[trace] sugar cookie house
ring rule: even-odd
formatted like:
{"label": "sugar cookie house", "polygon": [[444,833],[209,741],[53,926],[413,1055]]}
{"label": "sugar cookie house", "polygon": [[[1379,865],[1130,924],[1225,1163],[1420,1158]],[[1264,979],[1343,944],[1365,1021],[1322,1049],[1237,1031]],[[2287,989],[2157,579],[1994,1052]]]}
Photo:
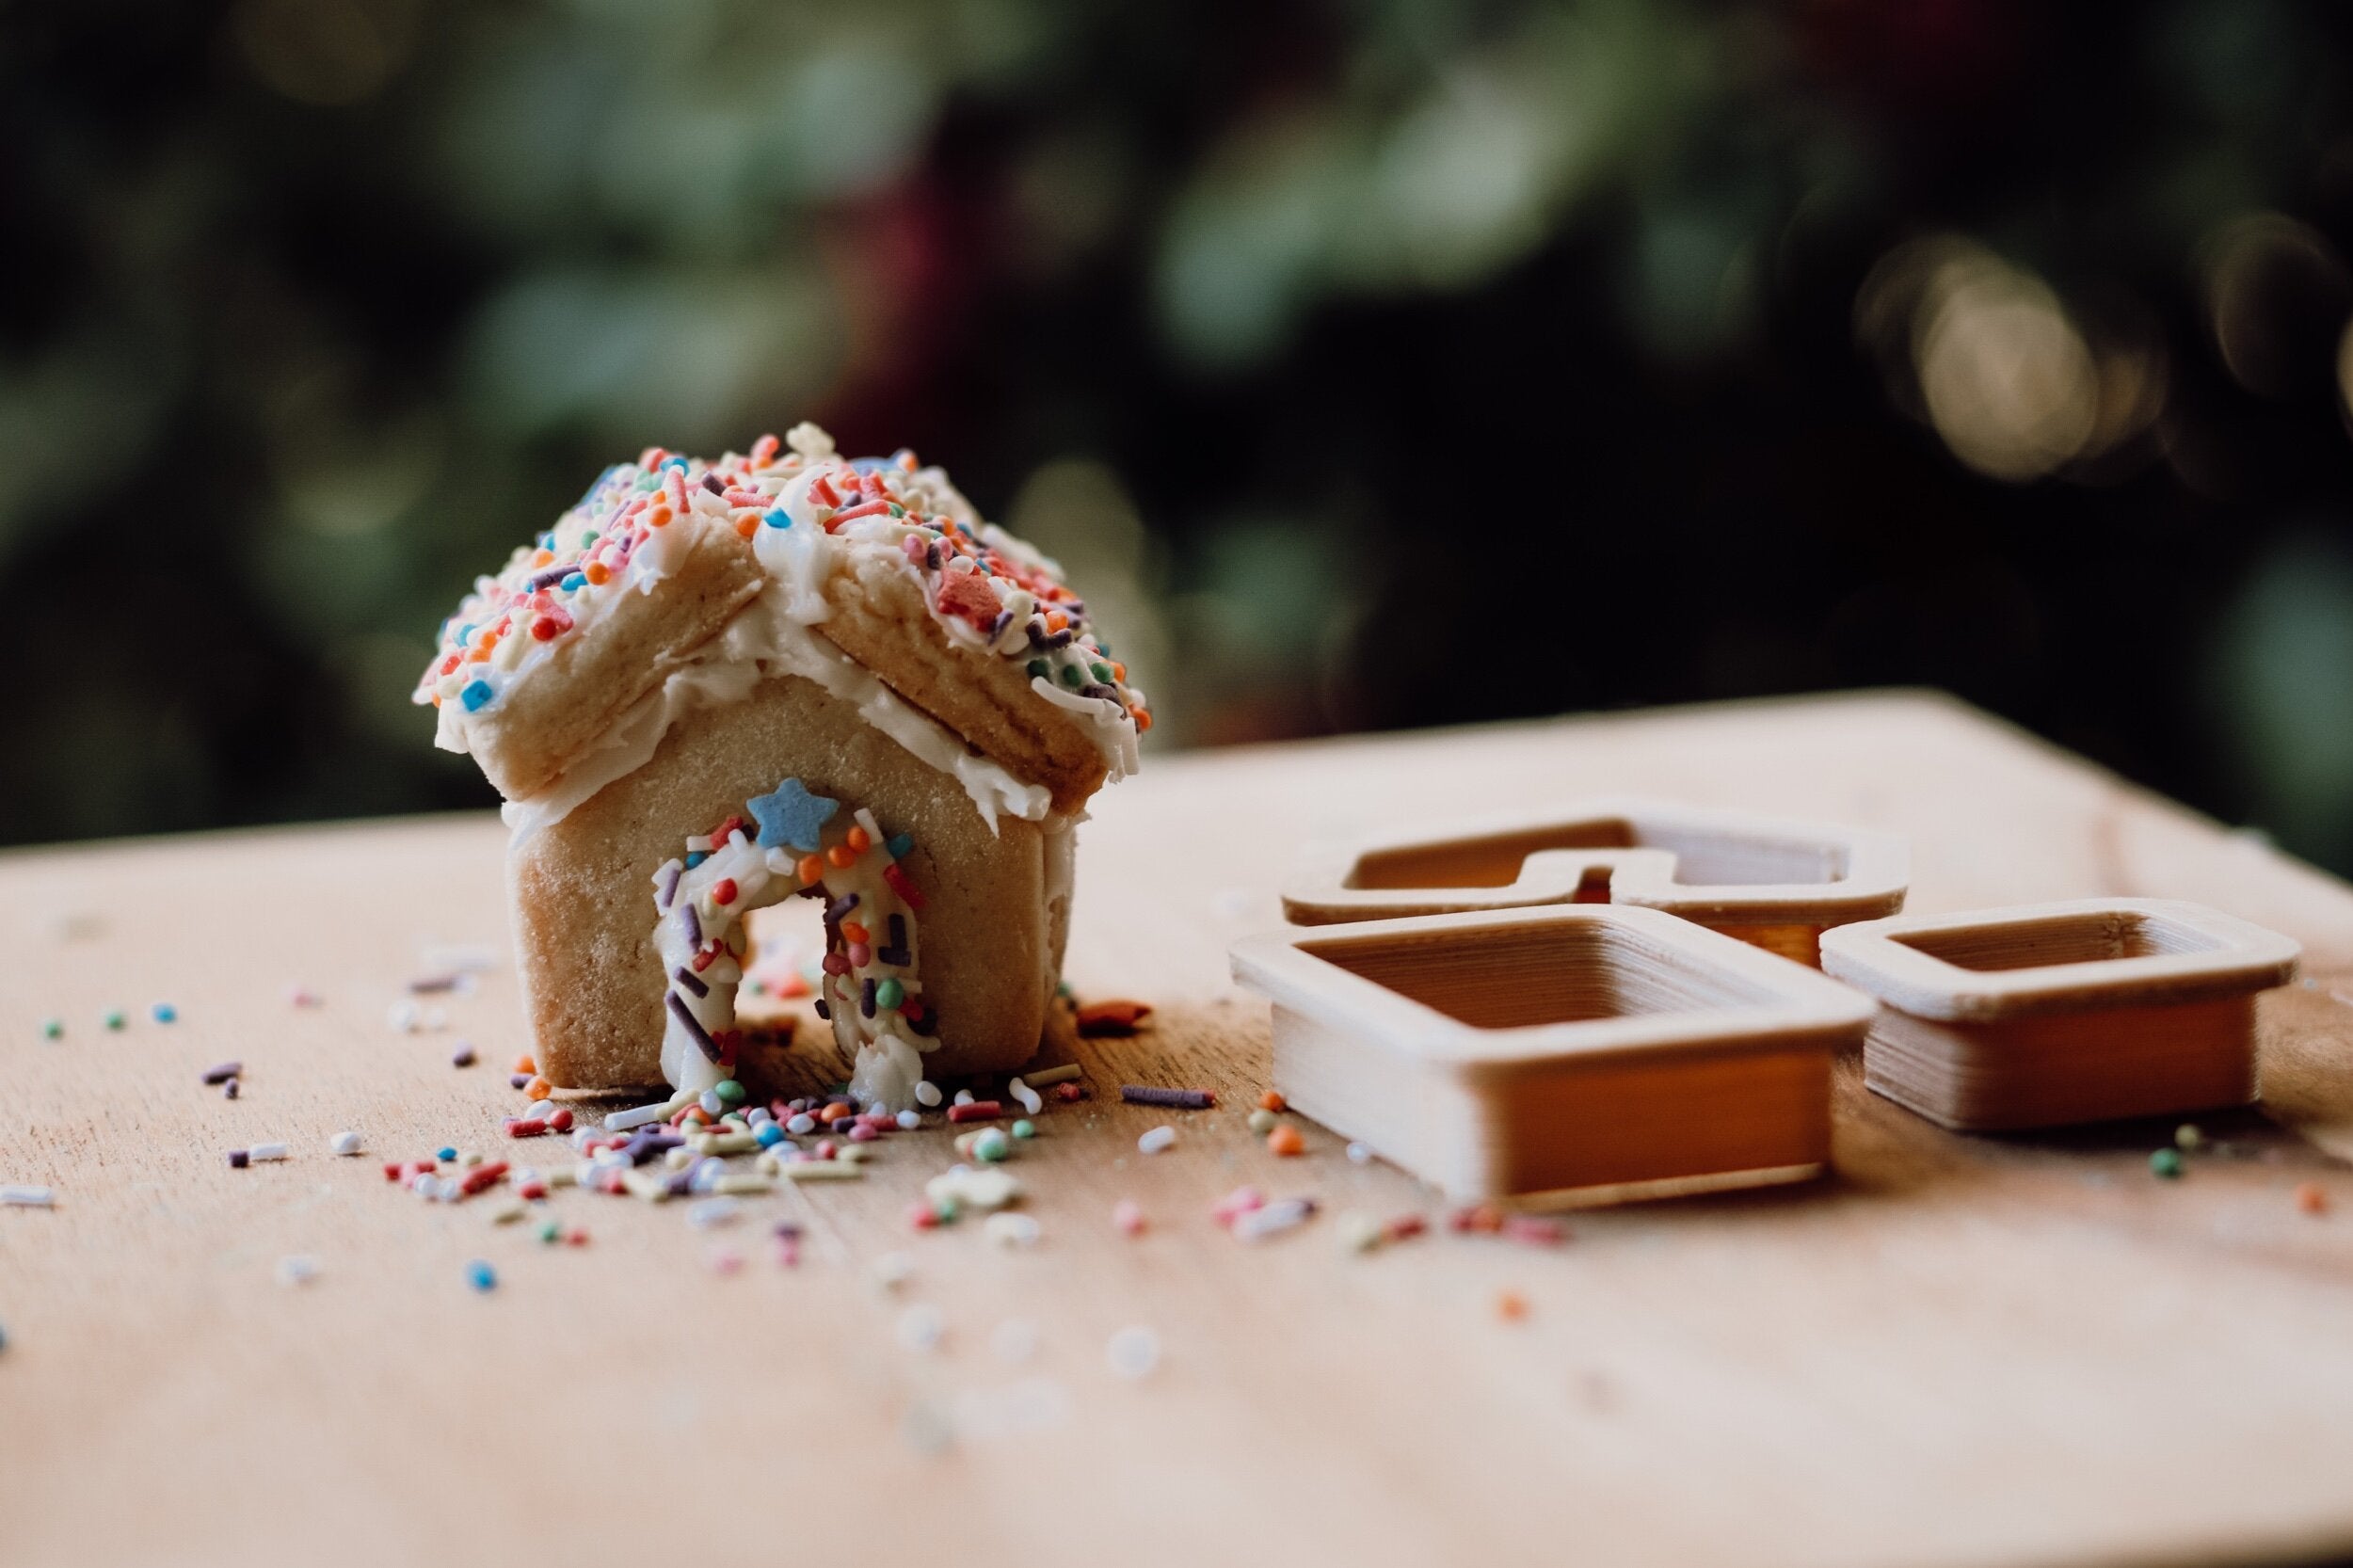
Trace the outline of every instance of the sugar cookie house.
{"label": "sugar cookie house", "polygon": [[1149,711],[1054,564],[978,516],[940,471],[912,457],[841,459],[824,432],[806,424],[712,462],[652,449],[607,470],[552,528],[478,584],[449,622],[415,697],[439,709],[438,744],[472,755],[508,803],[510,894],[520,976],[540,1069],[557,1086],[707,1088],[731,1075],[742,1038],[734,1018],[751,910],[799,895],[821,904],[825,951],[817,1004],[853,1066],[852,1092],[865,1104],[905,1110],[920,1078],[1016,1067],[1035,1050],[1056,989],[1070,917],[1074,825],[1096,788],[1134,770]]}

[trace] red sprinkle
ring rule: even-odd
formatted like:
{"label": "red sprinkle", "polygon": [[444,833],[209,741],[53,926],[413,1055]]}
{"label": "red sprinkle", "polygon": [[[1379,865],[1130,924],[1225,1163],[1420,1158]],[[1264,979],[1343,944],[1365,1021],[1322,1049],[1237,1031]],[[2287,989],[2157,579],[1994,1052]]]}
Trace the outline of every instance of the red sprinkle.
{"label": "red sprinkle", "polygon": [[952,1106],[948,1112],[948,1120],[953,1124],[998,1119],[1003,1114],[1000,1102],[993,1100],[968,1102]]}
{"label": "red sprinkle", "polygon": [[884,866],[882,874],[887,884],[911,909],[920,912],[926,906],[926,899],[896,862]]}
{"label": "red sprinkle", "polygon": [[1123,1035],[1134,1032],[1139,1023],[1153,1011],[1149,1004],[1129,1000],[1106,1000],[1080,1006],[1077,1010],[1077,1025],[1080,1034],[1087,1036]]}
{"label": "red sprinkle", "polygon": [[509,1167],[504,1161],[485,1163],[471,1172],[462,1179],[460,1190],[463,1194],[472,1195],[481,1192],[503,1178]]}
{"label": "red sprinkle", "polygon": [[539,1118],[514,1119],[506,1124],[506,1131],[511,1138],[520,1139],[545,1135],[550,1129],[547,1122]]}
{"label": "red sprinkle", "polygon": [[737,883],[731,878],[723,878],[712,888],[712,895],[714,902],[722,905],[730,904],[735,901],[738,893]]}

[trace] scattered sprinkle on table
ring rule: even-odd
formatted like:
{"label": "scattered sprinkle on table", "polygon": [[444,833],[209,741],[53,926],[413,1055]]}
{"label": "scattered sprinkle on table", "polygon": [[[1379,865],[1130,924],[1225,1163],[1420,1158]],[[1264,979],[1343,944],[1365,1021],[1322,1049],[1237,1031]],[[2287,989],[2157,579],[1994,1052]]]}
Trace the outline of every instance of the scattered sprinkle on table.
{"label": "scattered sprinkle on table", "polygon": [[1140,1152],[1148,1155],[1157,1154],[1172,1146],[1176,1141],[1176,1131],[1171,1127],[1163,1125],[1150,1129],[1138,1138],[1137,1146]]}
{"label": "scattered sprinkle on table", "polygon": [[2310,1215],[2323,1215],[2329,1211],[2330,1205],[2326,1190],[2317,1182],[2306,1181],[2299,1184],[2295,1192],[2295,1201],[2300,1212]]}
{"label": "scattered sprinkle on table", "polygon": [[154,1021],[160,1024],[169,1024],[175,1022],[178,1016],[176,1006],[170,1003],[159,1001],[152,1004],[151,1008],[151,1016]]}
{"label": "scattered sprinkle on table", "polygon": [[468,1262],[465,1269],[467,1282],[476,1292],[487,1293],[496,1288],[498,1281],[496,1272],[487,1260],[475,1259]]}
{"label": "scattered sprinkle on table", "polygon": [[1123,1199],[1114,1204],[1112,1216],[1114,1228],[1131,1238],[1142,1234],[1146,1228],[1147,1221],[1140,1206],[1131,1200]]}
{"label": "scattered sprinkle on table", "polygon": [[241,1076],[243,1064],[237,1061],[228,1061],[216,1064],[207,1069],[202,1076],[202,1082],[209,1086],[218,1086]]}
{"label": "scattered sprinkle on table", "polygon": [[1361,1142],[1351,1142],[1346,1147],[1346,1157],[1353,1164],[1368,1164],[1373,1158],[1373,1151],[1369,1145]]}
{"label": "scattered sprinkle on table", "polygon": [[2160,1178],[2170,1179],[2178,1178],[2182,1175],[2183,1163],[2179,1153],[2175,1148],[2164,1147],[2153,1151],[2149,1158],[2149,1166],[2153,1174]]}
{"label": "scattered sprinkle on table", "polygon": [[292,1287],[305,1285],[315,1279],[319,1272],[319,1265],[314,1258],[305,1255],[290,1255],[281,1258],[277,1266],[277,1278],[280,1284]]}
{"label": "scattered sprinkle on table", "polygon": [[938,1346],[944,1335],[945,1325],[944,1319],[938,1308],[928,1304],[916,1304],[904,1310],[898,1319],[897,1336],[899,1343],[908,1351],[920,1353],[931,1352]]}
{"label": "scattered sprinkle on table", "polygon": [[251,1161],[281,1161],[288,1159],[288,1145],[281,1142],[255,1144],[248,1151]]}
{"label": "scattered sprinkle on table", "polygon": [[1115,1374],[1130,1380],[1139,1380],[1150,1374],[1157,1366],[1160,1352],[1160,1340],[1155,1332],[1144,1325],[1131,1325],[1121,1329],[1111,1336],[1106,1348],[1106,1361]]}
{"label": "scattered sprinkle on table", "polygon": [[1525,1320],[1529,1314],[1529,1307],[1527,1298],[1516,1290],[1506,1289],[1497,1293],[1495,1299],[1495,1311],[1499,1320],[1508,1322],[1515,1322]]}
{"label": "scattered sprinkle on table", "polygon": [[985,1101],[967,1101],[951,1106],[947,1120],[952,1124],[994,1120],[1003,1115],[1000,1102],[989,1100]]}
{"label": "scattered sprinkle on table", "polygon": [[220,1084],[222,1096],[225,1099],[235,1100],[241,1097],[241,1079],[232,1077]]}
{"label": "scattered sprinkle on table", "polygon": [[247,1169],[250,1162],[249,1152],[242,1147],[226,1151],[226,1161],[232,1169]]}
{"label": "scattered sprinkle on table", "polygon": [[109,1009],[103,1016],[104,1026],[110,1031],[122,1031],[127,1025],[127,1015],[121,1009]]}
{"label": "scattered sprinkle on table", "polygon": [[1075,1062],[1023,1074],[1023,1080],[1032,1087],[1048,1087],[1075,1080],[1081,1076],[1081,1069]]}
{"label": "scattered sprinkle on table", "polygon": [[1298,1227],[1312,1217],[1318,1208],[1312,1198],[1295,1197],[1266,1204],[1237,1214],[1228,1227],[1238,1240],[1254,1241]]}
{"label": "scattered sprinkle on table", "polygon": [[1252,1132],[1262,1135],[1271,1131],[1279,1124],[1274,1113],[1261,1108],[1253,1110],[1248,1115],[1247,1124]]}
{"label": "scattered sprinkle on table", "polygon": [[1040,1224],[1032,1216],[1015,1211],[1000,1211],[989,1216],[984,1226],[984,1235],[992,1242],[1006,1248],[1025,1248],[1035,1244],[1042,1234]]}
{"label": "scattered sprinkle on table", "polygon": [[1105,1000],[1080,1006],[1076,1013],[1077,1029],[1082,1036],[1128,1035],[1134,1032],[1141,1022],[1152,1010],[1148,1004],[1128,1000]]}
{"label": "scattered sprinkle on table", "polygon": [[64,1024],[61,1018],[53,1016],[44,1019],[40,1026],[43,1037],[50,1040],[56,1040],[61,1038],[64,1032]]}
{"label": "scattered sprinkle on table", "polygon": [[460,1040],[452,1053],[451,1061],[453,1067],[464,1069],[476,1064],[477,1052],[470,1043]]}
{"label": "scattered sprinkle on table", "polygon": [[1261,1095],[1259,1101],[1259,1109],[1271,1113],[1279,1113],[1287,1110],[1287,1102],[1284,1096],[1270,1088]]}
{"label": "scattered sprinkle on table", "polygon": [[341,1157],[358,1156],[362,1150],[362,1137],[357,1130],[346,1129],[338,1132],[330,1139],[328,1146],[330,1154]]}
{"label": "scattered sprinkle on table", "polygon": [[24,1208],[53,1208],[55,1204],[54,1191],[47,1186],[25,1184],[0,1185],[0,1207]]}
{"label": "scattered sprinkle on table", "polygon": [[1269,1151],[1275,1156],[1287,1158],[1301,1156],[1305,1151],[1305,1140],[1296,1127],[1285,1124],[1275,1126],[1268,1134],[1266,1141]]}
{"label": "scattered sprinkle on table", "polygon": [[1216,1102],[1213,1092],[1200,1089],[1176,1088],[1128,1084],[1122,1084],[1120,1091],[1122,1100],[1127,1103],[1166,1108],[1196,1110],[1214,1108]]}
{"label": "scattered sprinkle on table", "polygon": [[2201,1128],[2192,1123],[2184,1123],[2175,1129],[2174,1141],[2177,1147],[2185,1151],[2197,1150],[2205,1141]]}

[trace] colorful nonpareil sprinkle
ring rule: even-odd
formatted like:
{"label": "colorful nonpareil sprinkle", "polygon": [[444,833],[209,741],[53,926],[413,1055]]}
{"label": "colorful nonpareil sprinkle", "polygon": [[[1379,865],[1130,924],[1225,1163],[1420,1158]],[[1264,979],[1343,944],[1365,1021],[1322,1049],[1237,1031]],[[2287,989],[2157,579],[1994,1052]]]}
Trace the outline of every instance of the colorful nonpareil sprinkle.
{"label": "colorful nonpareil sprinkle", "polygon": [[62,1019],[52,1016],[42,1020],[40,1028],[43,1038],[50,1040],[56,1040],[61,1038],[64,1032],[64,1024]]}
{"label": "colorful nonpareil sprinkle", "polygon": [[2299,1211],[2308,1215],[2323,1215],[2329,1211],[2330,1204],[2326,1191],[2318,1182],[2307,1181],[2299,1184],[2295,1191],[2295,1201]]}
{"label": "colorful nonpareil sprinkle", "polygon": [[465,1276],[468,1284],[477,1292],[488,1293],[494,1289],[499,1282],[495,1269],[487,1260],[475,1259],[468,1262],[465,1267]]}
{"label": "colorful nonpareil sprinkle", "polygon": [[178,1014],[177,1007],[170,1003],[159,1001],[152,1004],[151,1008],[151,1016],[154,1021],[160,1024],[169,1024],[177,1021]]}
{"label": "colorful nonpareil sprinkle", "polygon": [[1285,1124],[1274,1127],[1267,1135],[1266,1143],[1269,1152],[1278,1157],[1297,1157],[1305,1153],[1305,1139],[1296,1127]]}
{"label": "colorful nonpareil sprinkle", "polygon": [[2149,1158],[2149,1165],[2153,1174],[2159,1177],[2169,1179],[2177,1178],[2183,1174],[2183,1163],[2180,1154],[2175,1148],[2167,1147],[2154,1150]]}

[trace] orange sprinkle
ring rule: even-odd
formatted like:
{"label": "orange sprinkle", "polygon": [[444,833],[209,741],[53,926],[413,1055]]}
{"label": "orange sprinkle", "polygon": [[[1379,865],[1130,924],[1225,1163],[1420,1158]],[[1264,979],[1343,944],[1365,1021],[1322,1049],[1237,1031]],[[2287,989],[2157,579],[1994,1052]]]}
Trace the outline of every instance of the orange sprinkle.
{"label": "orange sprinkle", "polygon": [[584,574],[588,582],[593,584],[602,584],[609,581],[612,575],[611,568],[600,560],[592,560],[585,566]]}
{"label": "orange sprinkle", "polygon": [[1046,619],[1047,629],[1049,633],[1058,632],[1067,628],[1069,624],[1067,616],[1058,610],[1048,612]]}
{"label": "orange sprinkle", "polygon": [[526,1053],[517,1057],[512,1070],[518,1074],[536,1075],[537,1069],[535,1059],[531,1054]]}
{"label": "orange sprinkle", "polygon": [[2326,1190],[2318,1182],[2307,1181],[2298,1185],[2295,1192],[2297,1206],[2301,1212],[2312,1215],[2320,1215],[2328,1212],[2330,1206]]}
{"label": "orange sprinkle", "polygon": [[1515,1290],[1507,1289],[1497,1293],[1495,1302],[1495,1309],[1498,1318],[1506,1322],[1517,1322],[1525,1320],[1529,1312],[1529,1304],[1525,1296]]}
{"label": "orange sprinkle", "polygon": [[838,868],[846,868],[854,864],[857,858],[857,855],[845,844],[835,846],[825,852],[825,857],[830,864]]}
{"label": "orange sprinkle", "polygon": [[648,515],[648,525],[656,529],[665,526],[673,520],[674,514],[668,505],[661,504],[652,508]]}
{"label": "orange sprinkle", "polygon": [[852,825],[846,836],[846,842],[852,850],[861,854],[871,847],[872,840],[862,825]]}
{"label": "orange sprinkle", "polygon": [[1076,1009],[1076,1020],[1079,1031],[1082,1035],[1123,1035],[1134,1032],[1140,1021],[1151,1012],[1151,1005],[1136,1001],[1112,1000],[1085,1004]]}
{"label": "orange sprinkle", "polygon": [[1270,1089],[1262,1094],[1259,1102],[1260,1108],[1271,1112],[1283,1112],[1287,1108],[1287,1101],[1279,1092]]}
{"label": "orange sprinkle", "polygon": [[1267,1145],[1271,1153],[1278,1157],[1297,1157],[1305,1152],[1304,1138],[1293,1125],[1285,1124],[1275,1127],[1267,1134]]}
{"label": "orange sprinkle", "polygon": [[851,1107],[840,1102],[834,1102],[827,1105],[817,1112],[817,1119],[821,1124],[829,1125],[838,1120],[853,1114]]}
{"label": "orange sprinkle", "polygon": [[756,514],[747,513],[738,518],[734,525],[739,536],[747,540],[752,538],[757,528],[758,519]]}
{"label": "orange sprinkle", "polygon": [[846,941],[855,944],[862,944],[870,941],[870,935],[867,929],[862,923],[845,920],[840,925],[840,931]]}
{"label": "orange sprinkle", "polygon": [[527,1097],[535,1101],[541,1101],[549,1098],[552,1094],[552,1086],[544,1077],[535,1077],[526,1088]]}
{"label": "orange sprinkle", "polygon": [[1150,713],[1140,706],[1131,708],[1130,712],[1139,733],[1148,732],[1152,726],[1152,719]]}
{"label": "orange sprinkle", "polygon": [[553,552],[544,547],[536,550],[534,555],[534,565],[543,567],[551,563],[554,558]]}
{"label": "orange sprinkle", "polygon": [[803,885],[815,884],[822,879],[824,870],[824,862],[820,856],[812,854],[801,857],[796,866],[797,876]]}
{"label": "orange sprinkle", "polygon": [[471,649],[466,658],[468,663],[480,663],[487,662],[489,656],[489,649],[487,645]]}
{"label": "orange sprinkle", "polygon": [[1126,681],[1128,674],[1127,668],[1123,663],[1118,661],[1112,661],[1112,667],[1114,679],[1122,682]]}

